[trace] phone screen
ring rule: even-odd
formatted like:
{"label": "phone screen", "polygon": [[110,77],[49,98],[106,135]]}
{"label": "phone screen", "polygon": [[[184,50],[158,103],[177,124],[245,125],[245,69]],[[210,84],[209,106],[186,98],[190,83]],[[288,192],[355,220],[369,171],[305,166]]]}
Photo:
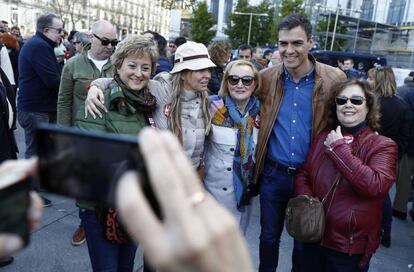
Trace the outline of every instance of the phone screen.
{"label": "phone screen", "polygon": [[91,201],[98,205],[105,206],[114,206],[114,201],[115,185],[120,176],[128,169],[136,169],[145,178],[145,173],[144,164],[139,152],[136,138],[131,136],[123,136],[114,134],[90,132],[83,131],[73,128],[59,128],[41,125],[36,131],[36,137],[39,160],[39,172],[40,184],[48,191],[76,198],[82,200]]}

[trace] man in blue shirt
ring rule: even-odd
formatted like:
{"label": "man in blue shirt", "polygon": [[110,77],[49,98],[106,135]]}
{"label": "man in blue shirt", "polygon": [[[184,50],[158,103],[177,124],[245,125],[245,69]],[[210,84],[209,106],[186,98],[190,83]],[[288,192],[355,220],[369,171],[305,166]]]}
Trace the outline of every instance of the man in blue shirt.
{"label": "man in blue shirt", "polygon": [[[35,148],[33,139],[34,135],[34,128],[36,123],[56,123],[57,99],[61,74],[61,68],[57,61],[54,52],[54,48],[63,36],[63,22],[60,17],[52,13],[43,13],[38,19],[36,25],[37,30],[35,35],[26,42],[21,50],[19,58],[19,93],[17,103],[18,115],[18,122],[24,130],[26,148],[25,157],[30,159],[35,153]],[[51,206],[50,200],[43,198],[45,206]]]}
{"label": "man in blue shirt", "polygon": [[[293,183],[296,172],[305,160],[313,137],[324,128],[325,122],[323,115],[325,99],[332,85],[337,81],[346,79],[345,74],[340,70],[318,62],[308,53],[312,46],[313,40],[311,34],[312,26],[307,18],[299,14],[294,14],[284,18],[278,25],[279,37],[279,54],[283,62],[261,72],[263,85],[258,97],[261,102],[261,125],[257,148],[257,162],[254,181],[260,185],[261,227],[259,255],[260,259],[259,272],[276,271],[278,260],[280,239],[284,224],[286,206],[294,191]],[[292,271],[298,271],[300,263],[299,259],[300,255],[299,244],[295,242],[292,258]]]}

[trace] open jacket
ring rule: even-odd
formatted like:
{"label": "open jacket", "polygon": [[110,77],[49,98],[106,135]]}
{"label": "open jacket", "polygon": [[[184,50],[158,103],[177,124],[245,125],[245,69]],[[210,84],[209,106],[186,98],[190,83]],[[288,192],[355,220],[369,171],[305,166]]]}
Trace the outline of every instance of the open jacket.
{"label": "open jacket", "polygon": [[374,133],[368,126],[354,136],[354,140],[348,144],[344,139],[340,139],[331,144],[330,148],[325,147],[324,143],[329,131],[323,132],[314,140],[305,163],[297,175],[295,181],[295,195],[308,195],[316,197],[322,200],[329,191],[335,181],[340,178],[339,183],[328,196],[324,205],[326,221],[324,236],[321,245],[337,251],[349,254],[365,254],[365,261],[378,247],[380,242],[381,224],[383,205],[388,192],[396,178],[397,156],[398,152],[397,145],[390,139]]}
{"label": "open jacket", "polygon": [[[275,123],[284,94],[283,79],[283,75],[284,67],[282,63],[273,67],[261,71],[262,81],[262,87],[257,96],[261,103],[261,127],[258,138],[257,152],[256,156],[257,162],[254,177],[254,182],[257,183],[260,175],[262,173],[267,152],[267,145]],[[313,116],[312,117],[312,138],[320,132],[326,126],[326,121],[324,118],[324,105],[329,93],[331,87],[337,82],[341,80],[346,80],[345,74],[339,69],[315,61],[313,57],[309,55],[310,60],[315,64],[315,78],[314,91],[312,101]]]}

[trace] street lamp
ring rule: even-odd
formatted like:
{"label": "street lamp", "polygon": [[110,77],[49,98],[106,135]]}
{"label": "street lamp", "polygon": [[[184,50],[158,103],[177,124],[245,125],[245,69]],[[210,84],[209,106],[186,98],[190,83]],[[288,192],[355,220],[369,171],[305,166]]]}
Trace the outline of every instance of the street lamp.
{"label": "street lamp", "polygon": [[249,26],[248,35],[248,39],[247,44],[250,44],[251,29],[252,23],[252,18],[253,16],[257,16],[268,17],[268,14],[264,13],[253,13],[249,12],[251,13],[238,12],[234,12],[233,14],[240,15],[246,15],[250,16]]}

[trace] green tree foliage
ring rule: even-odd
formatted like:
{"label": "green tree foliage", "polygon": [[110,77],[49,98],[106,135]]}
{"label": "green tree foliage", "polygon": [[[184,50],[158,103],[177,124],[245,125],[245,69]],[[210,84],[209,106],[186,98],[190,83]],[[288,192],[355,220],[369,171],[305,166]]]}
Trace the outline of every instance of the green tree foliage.
{"label": "green tree foliage", "polygon": [[[335,23],[335,18],[334,13],[330,18],[325,16],[325,20],[319,20],[317,27],[317,29],[319,36],[318,41],[323,50],[325,48],[330,51],[332,39],[332,34],[334,29]],[[334,41],[333,50],[336,51],[343,51],[343,47],[347,42],[347,40],[341,39],[340,40],[337,36]],[[338,20],[336,29],[336,33],[344,34],[347,33],[347,28],[343,22],[339,20]],[[326,38],[326,33],[328,29],[328,38]]]}
{"label": "green tree foliage", "polygon": [[[252,13],[264,13],[268,15],[267,17],[261,16],[253,16],[252,20],[250,44],[254,46],[258,45],[263,45],[267,43],[274,44],[276,38],[275,29],[276,25],[275,23],[274,8],[270,0],[264,0],[257,6],[253,6],[249,5],[248,0],[239,0],[235,8],[235,12]],[[229,20],[225,33],[228,35],[232,45],[237,48],[241,44],[247,43],[248,39],[249,23],[250,19],[250,15],[238,15],[234,13],[229,16]]]}
{"label": "green tree foliage", "polygon": [[303,6],[303,0],[282,0],[280,4],[280,19],[286,16],[296,13],[300,13],[305,15],[305,10]]}
{"label": "green tree foliage", "polygon": [[208,11],[207,3],[204,1],[198,3],[193,10],[193,17],[189,20],[191,24],[190,34],[193,41],[206,44],[211,41],[214,37],[216,31],[211,28],[216,24],[216,22],[213,14]]}

